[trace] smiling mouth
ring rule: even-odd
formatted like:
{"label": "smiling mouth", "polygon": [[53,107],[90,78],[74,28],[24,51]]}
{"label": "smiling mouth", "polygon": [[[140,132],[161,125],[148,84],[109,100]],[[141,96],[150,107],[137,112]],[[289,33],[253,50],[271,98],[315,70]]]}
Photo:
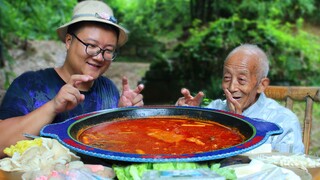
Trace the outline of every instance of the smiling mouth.
{"label": "smiling mouth", "polygon": [[89,64],[91,66],[98,68],[102,67],[99,65],[92,64],[87,62],[87,64]]}

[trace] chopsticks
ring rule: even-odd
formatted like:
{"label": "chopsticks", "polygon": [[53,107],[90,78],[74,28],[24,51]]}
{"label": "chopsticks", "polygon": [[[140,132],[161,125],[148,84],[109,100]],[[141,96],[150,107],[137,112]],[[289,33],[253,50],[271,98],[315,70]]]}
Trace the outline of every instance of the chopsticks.
{"label": "chopsticks", "polygon": [[23,135],[24,137],[33,139],[38,138],[42,138],[40,136],[32,135],[33,134],[24,133]]}

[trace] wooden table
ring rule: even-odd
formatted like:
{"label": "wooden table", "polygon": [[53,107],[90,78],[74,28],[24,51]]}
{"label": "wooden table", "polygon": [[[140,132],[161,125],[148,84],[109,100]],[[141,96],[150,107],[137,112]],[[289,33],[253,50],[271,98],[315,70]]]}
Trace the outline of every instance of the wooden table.
{"label": "wooden table", "polygon": [[320,180],[320,168],[312,168],[314,169],[309,169],[309,173],[312,175],[312,179],[315,180]]}

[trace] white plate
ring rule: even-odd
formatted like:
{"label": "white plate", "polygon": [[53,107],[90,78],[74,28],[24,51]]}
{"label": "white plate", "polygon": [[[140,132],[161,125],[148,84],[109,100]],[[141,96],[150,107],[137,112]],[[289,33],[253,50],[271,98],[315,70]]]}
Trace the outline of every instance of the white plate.
{"label": "white plate", "polygon": [[315,162],[319,164],[320,162],[320,158],[315,156],[307,155],[300,155],[289,153],[271,152],[273,153],[269,153],[253,154],[248,156],[251,160],[255,159],[257,160],[261,160],[266,163],[270,163],[272,159],[270,158],[278,157],[282,162],[283,163],[279,163],[279,161],[275,161],[273,164],[289,169],[291,169],[301,176],[306,177],[308,176],[303,172],[307,172],[307,174],[311,174],[312,177],[320,177],[320,166],[310,167],[311,163],[309,163],[310,165],[304,162],[289,163],[291,160],[287,158],[294,156],[298,156],[298,159],[301,160],[305,159],[310,161],[311,162],[315,163]]}
{"label": "white plate", "polygon": [[292,168],[274,167],[266,165],[264,168],[260,169],[255,169],[252,164],[238,164],[236,165],[226,166],[226,168],[234,169],[237,176],[238,180],[245,180],[250,179],[261,180],[265,180],[272,179],[270,180],[279,179],[288,179],[293,180],[297,179],[306,180],[312,180],[312,175],[307,172],[303,170],[296,168]]}

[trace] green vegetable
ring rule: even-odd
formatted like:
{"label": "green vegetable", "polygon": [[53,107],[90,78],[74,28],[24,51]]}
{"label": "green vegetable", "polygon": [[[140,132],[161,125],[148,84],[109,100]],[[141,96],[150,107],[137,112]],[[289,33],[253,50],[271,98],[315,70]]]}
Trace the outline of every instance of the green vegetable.
{"label": "green vegetable", "polygon": [[153,163],[152,166],[152,170],[160,170],[158,171],[165,170],[171,170],[176,169],[173,163]]}
{"label": "green vegetable", "polygon": [[149,170],[157,170],[161,171],[166,170],[181,170],[202,169],[209,169],[228,179],[232,180],[237,179],[236,176],[235,171],[231,169],[225,168],[220,168],[220,164],[216,163],[210,165],[206,163],[181,162],[170,162],[166,163],[148,163],[134,164],[126,166],[118,165],[113,165],[113,168],[115,172],[118,179],[121,180],[141,180],[144,173]]}
{"label": "green vegetable", "polygon": [[220,164],[212,164],[210,168],[213,171],[220,175],[225,177],[226,179],[231,180],[236,180],[237,178],[234,170],[233,169],[225,168],[220,168]]}

